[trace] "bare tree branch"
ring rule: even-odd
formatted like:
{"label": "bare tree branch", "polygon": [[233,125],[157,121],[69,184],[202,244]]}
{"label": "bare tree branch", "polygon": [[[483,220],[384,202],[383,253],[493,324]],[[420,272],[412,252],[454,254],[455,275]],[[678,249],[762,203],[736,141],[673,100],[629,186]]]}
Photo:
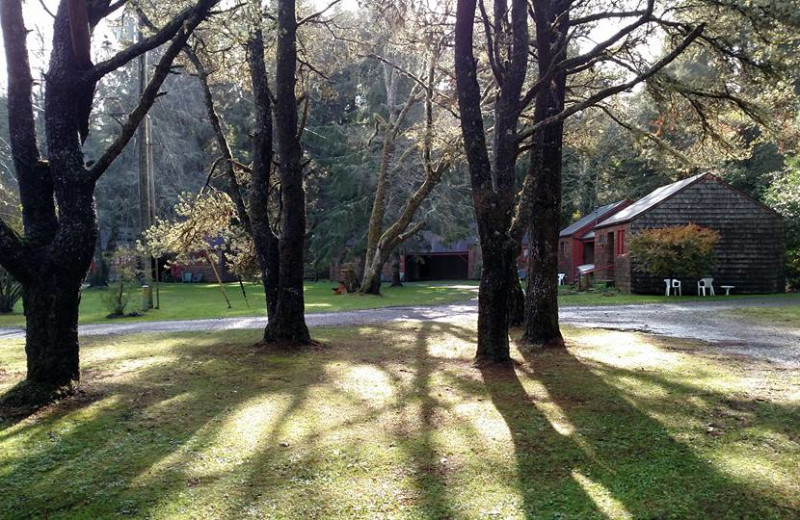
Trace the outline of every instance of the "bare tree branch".
{"label": "bare tree branch", "polygon": [[208,14],[211,7],[216,4],[217,0],[205,0],[197,3],[197,8],[185,21],[165,51],[155,68],[155,72],[145,89],[137,106],[129,115],[121,130],[120,134],[91,168],[89,172],[90,176],[96,180],[102,175],[119,155],[135,133],[138,126],[153,104],[159,93],[159,89],[170,72],[172,62],[185,46],[192,32]]}
{"label": "bare tree branch", "polygon": [[651,21],[652,14],[655,0],[648,0],[647,6],[638,19],[630,24],[623,27],[613,35],[606,40],[598,44],[589,51],[583,54],[567,60],[562,65],[563,68],[570,69],[583,64],[591,60],[604,53],[610,47],[631,33],[638,28]]}
{"label": "bare tree branch", "polygon": [[572,105],[559,113],[537,123],[527,129],[519,135],[519,142],[529,137],[541,128],[564,120],[572,115],[595,105],[602,100],[627,90],[651,77],[677,58],[691,43],[697,39],[705,28],[705,24],[701,24],[696,27],[684,38],[682,42],[669,53],[656,62],[653,66],[643,73],[629,81],[599,91],[583,101]]}
{"label": "bare tree branch", "polygon": [[484,0],[478,0],[478,5],[480,12],[486,38],[487,55],[489,59],[490,65],[497,83],[501,84],[504,76],[505,70],[500,62],[498,53],[494,41],[492,33],[493,29],[484,5]]}
{"label": "bare tree branch", "polygon": [[97,64],[86,72],[83,79],[88,82],[96,82],[107,74],[121,67],[146,52],[162,45],[174,37],[184,25],[195,19],[198,13],[203,13],[204,19],[212,7],[217,4],[219,0],[199,0],[197,4],[187,8],[182,11],[156,33],[130,46],[108,59]]}
{"label": "bare tree branch", "polygon": [[570,25],[575,26],[598,21],[617,18],[625,18],[645,15],[647,11],[645,10],[635,10],[633,11],[611,12],[603,12],[595,13],[581,17],[575,18],[570,20]]}
{"label": "bare tree branch", "polygon": [[226,191],[233,201],[237,211],[237,215],[244,228],[248,233],[252,233],[251,223],[234,167],[235,161],[220,119],[216,109],[214,99],[208,83],[209,73],[195,51],[191,47],[187,46],[182,50],[196,69],[203,92],[205,107],[219,148],[225,163],[225,172],[228,182],[228,187]]}
{"label": "bare tree branch", "polygon": [[45,0],[38,0],[40,5],[42,8],[50,17],[55,19],[55,15],[47,6],[44,1]]}
{"label": "bare tree branch", "polygon": [[596,107],[603,111],[608,117],[618,125],[636,136],[646,138],[671,155],[675,157],[685,164],[693,167],[698,165],[689,157],[663,139],[652,133],[637,127],[624,121],[613,113],[610,108],[602,104],[598,104]]}
{"label": "bare tree branch", "polygon": [[30,68],[26,41],[27,33],[24,23],[21,0],[3,0],[0,4],[0,14],[6,58],[8,85],[8,114],[11,125],[10,140],[12,154],[18,175],[29,169],[33,169],[40,159],[33,113],[32,94],[33,80]]}
{"label": "bare tree branch", "polygon": [[334,0],[329,3],[326,7],[314,13],[303,18],[297,22],[297,26],[299,27],[305,24],[318,18],[343,0]]}

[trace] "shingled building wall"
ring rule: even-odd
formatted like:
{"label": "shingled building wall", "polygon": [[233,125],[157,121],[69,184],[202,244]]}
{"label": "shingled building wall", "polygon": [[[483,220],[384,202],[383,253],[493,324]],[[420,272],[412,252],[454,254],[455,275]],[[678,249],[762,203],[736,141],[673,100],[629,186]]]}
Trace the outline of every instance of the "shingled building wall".
{"label": "shingled building wall", "polygon": [[[647,228],[660,228],[691,223],[715,229],[721,233],[721,239],[717,246],[717,266],[711,274],[718,292],[721,285],[735,285],[734,293],[766,293],[783,292],[785,288],[785,239],[783,223],[779,215],[713,176],[706,176],[630,221],[629,228],[632,234]],[[664,283],[661,277],[653,277],[637,271],[633,262],[630,273],[632,293],[655,293],[663,291]],[[683,280],[684,294],[694,294],[696,290],[696,280]]]}

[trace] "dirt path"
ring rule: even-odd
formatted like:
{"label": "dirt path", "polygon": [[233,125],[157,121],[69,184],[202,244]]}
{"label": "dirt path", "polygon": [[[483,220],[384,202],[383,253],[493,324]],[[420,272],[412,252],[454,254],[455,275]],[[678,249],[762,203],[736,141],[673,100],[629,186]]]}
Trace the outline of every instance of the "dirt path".
{"label": "dirt path", "polygon": [[[733,309],[747,307],[797,305],[795,300],[765,297],[761,298],[718,300],[709,303],[698,302],[628,305],[621,306],[565,307],[561,309],[561,323],[573,326],[642,332],[703,341],[716,351],[764,359],[783,365],[800,367],[800,329],[744,320],[727,312]],[[400,307],[306,315],[309,327],[366,325],[413,320],[445,322],[456,322],[475,319],[477,311],[476,300],[466,302],[437,306]],[[80,334],[84,336],[129,334],[153,332],[218,331],[237,329],[257,329],[266,326],[266,317],[236,318],[127,323],[115,322],[80,326]],[[0,328],[0,340],[24,338],[24,329]]]}

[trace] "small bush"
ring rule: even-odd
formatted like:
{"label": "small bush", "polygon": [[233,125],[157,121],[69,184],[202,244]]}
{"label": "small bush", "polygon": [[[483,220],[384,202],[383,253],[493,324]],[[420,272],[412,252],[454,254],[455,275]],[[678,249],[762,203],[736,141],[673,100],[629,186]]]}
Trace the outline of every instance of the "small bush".
{"label": "small bush", "polygon": [[630,254],[637,271],[661,277],[701,277],[709,274],[716,264],[715,246],[720,239],[720,234],[715,230],[692,224],[687,225],[643,230],[632,237],[630,244]]}
{"label": "small bush", "polygon": [[792,290],[800,290],[800,247],[790,249],[786,251],[787,283]]}
{"label": "small bush", "polygon": [[15,280],[11,276],[4,268],[0,267],[0,314],[12,313],[16,304],[22,296],[22,286]]}
{"label": "small bush", "polygon": [[137,263],[138,259],[134,250],[127,248],[121,248],[112,255],[111,262],[112,269],[115,274],[115,281],[109,284],[108,290],[101,295],[101,301],[109,313],[108,317],[117,317],[124,316],[133,291],[138,284],[137,276],[138,272]]}

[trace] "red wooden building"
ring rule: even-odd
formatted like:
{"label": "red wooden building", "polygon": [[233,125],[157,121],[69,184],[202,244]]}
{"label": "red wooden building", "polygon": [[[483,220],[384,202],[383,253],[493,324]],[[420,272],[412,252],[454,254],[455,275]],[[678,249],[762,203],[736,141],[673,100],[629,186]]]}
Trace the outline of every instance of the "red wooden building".
{"label": "red wooden building", "polygon": [[[639,272],[629,256],[627,246],[631,235],[648,228],[660,228],[691,223],[717,230],[722,237],[716,247],[718,264],[708,276],[714,277],[714,286],[735,285],[735,293],[772,293],[785,291],[785,240],[783,220],[775,211],[711,174],[700,174],[657,189],[646,196],[597,224],[594,228],[596,270],[594,278],[598,281],[613,281],[619,289],[636,293],[664,293],[664,280],[658,277]],[[683,280],[683,294],[694,294],[697,280]]]}
{"label": "red wooden building", "polygon": [[600,222],[629,206],[632,202],[628,200],[623,200],[600,207],[561,230],[559,240],[558,264],[559,272],[565,274],[566,283],[576,283],[578,279],[578,265],[595,264],[595,237],[594,228]]}

